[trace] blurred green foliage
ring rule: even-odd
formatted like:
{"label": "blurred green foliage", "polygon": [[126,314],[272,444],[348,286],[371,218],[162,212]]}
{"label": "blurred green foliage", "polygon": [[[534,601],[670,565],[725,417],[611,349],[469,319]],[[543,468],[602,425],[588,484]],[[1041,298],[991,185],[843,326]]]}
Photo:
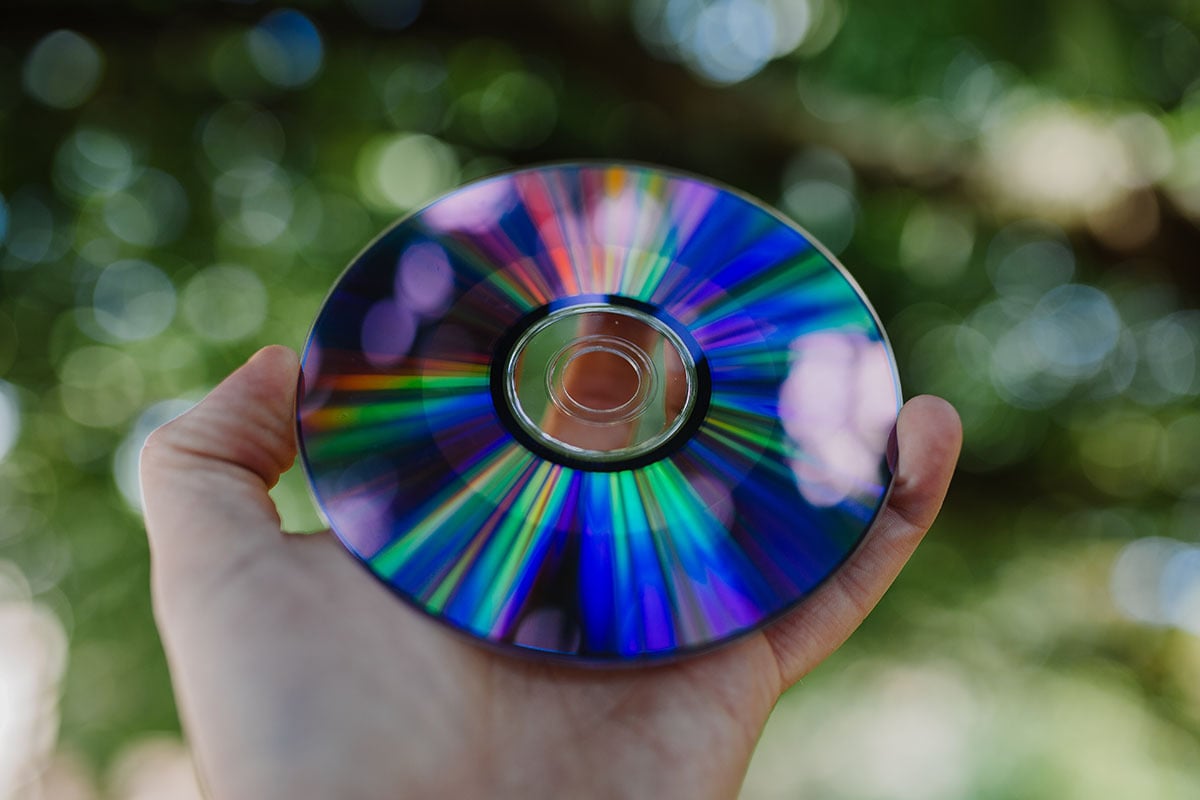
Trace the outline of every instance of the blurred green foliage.
{"label": "blurred green foliage", "polygon": [[[0,596],[52,612],[68,642],[62,685],[49,658],[50,730],[61,718],[56,747],[99,775],[146,733],[179,729],[149,605],[148,555],[137,510],[136,455],[147,432],[194,400],[263,343],[300,344],[329,286],[351,257],[395,217],[466,180],[514,165],[557,159],[638,159],[710,175],[780,206],[836,251],[867,291],[891,333],[907,394],[939,392],[959,406],[967,433],[962,469],[933,535],[859,636],[782,702],[745,787],[748,797],[947,798],[1194,797],[1200,781],[1200,336],[1200,37],[1200,6],[1183,0],[1081,0],[898,4],[881,0],[621,0],[421,3],[417,0],[188,3],[135,0],[118,4],[9,2],[0,13],[0,567]],[[301,478],[290,473],[276,492],[288,524],[317,526]],[[0,663],[34,647],[19,638]]]}

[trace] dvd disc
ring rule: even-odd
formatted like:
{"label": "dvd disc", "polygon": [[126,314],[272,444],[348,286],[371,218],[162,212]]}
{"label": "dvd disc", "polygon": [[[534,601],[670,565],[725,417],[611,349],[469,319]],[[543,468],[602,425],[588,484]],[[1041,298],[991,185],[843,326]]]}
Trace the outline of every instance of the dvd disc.
{"label": "dvd disc", "polygon": [[389,228],[347,267],[320,311],[306,345],[297,419],[302,458],[318,505],[336,536],[373,574],[414,606],[484,642],[592,662],[640,661],[697,652],[757,628],[801,601],[850,555],[884,504],[892,477],[884,454],[901,400],[896,369],[881,326],[860,290],[834,259],[793,223],[753,199],[700,179],[650,167],[623,165],[554,165],[498,175],[453,191]]}

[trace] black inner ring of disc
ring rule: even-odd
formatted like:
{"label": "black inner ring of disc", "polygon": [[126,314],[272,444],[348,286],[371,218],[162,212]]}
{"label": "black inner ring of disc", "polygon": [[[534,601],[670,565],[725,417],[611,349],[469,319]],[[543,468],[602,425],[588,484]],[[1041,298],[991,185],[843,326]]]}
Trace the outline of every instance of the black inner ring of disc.
{"label": "black inner ring of disc", "polygon": [[[655,462],[679,450],[699,428],[708,413],[711,397],[711,375],[707,359],[695,339],[685,327],[664,311],[648,303],[619,295],[591,294],[558,299],[529,312],[506,330],[496,342],[490,366],[490,385],[494,408],[503,425],[516,440],[533,453],[547,460],[572,468],[595,472],[615,472],[639,468]],[[553,448],[529,434],[518,421],[507,397],[505,369],[513,350],[523,333],[539,321],[555,312],[578,305],[603,305],[630,308],[654,318],[674,332],[689,352],[695,365],[695,400],[686,418],[672,434],[656,447],[628,458],[597,460],[573,456]]]}

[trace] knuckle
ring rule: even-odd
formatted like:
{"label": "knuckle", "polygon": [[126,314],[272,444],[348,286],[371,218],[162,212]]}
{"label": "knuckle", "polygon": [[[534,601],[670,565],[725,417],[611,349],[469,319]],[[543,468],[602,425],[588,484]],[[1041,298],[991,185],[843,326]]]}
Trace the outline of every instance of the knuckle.
{"label": "knuckle", "polygon": [[174,420],[156,428],[146,437],[141,450],[141,460],[142,464],[157,462],[167,457],[177,449],[179,436],[177,430],[178,420]]}

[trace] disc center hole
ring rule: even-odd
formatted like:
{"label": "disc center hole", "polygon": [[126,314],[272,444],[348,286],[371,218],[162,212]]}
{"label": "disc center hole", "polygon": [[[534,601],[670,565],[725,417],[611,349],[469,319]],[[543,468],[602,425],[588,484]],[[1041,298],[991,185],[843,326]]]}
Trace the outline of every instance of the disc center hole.
{"label": "disc center hole", "polygon": [[505,394],[516,421],[527,433],[554,450],[576,458],[615,459],[648,452],[669,437],[683,423],[695,399],[694,364],[684,345],[664,323],[639,310],[618,306],[583,304],[552,312],[519,337],[506,361]]}
{"label": "disc center hole", "polygon": [[610,346],[602,344],[583,347],[568,356],[563,372],[561,384],[555,388],[559,393],[559,401],[566,406],[575,405],[580,412],[589,412],[595,416],[605,416],[609,412],[620,411],[637,399],[642,382],[642,375],[639,366],[629,356]]}

